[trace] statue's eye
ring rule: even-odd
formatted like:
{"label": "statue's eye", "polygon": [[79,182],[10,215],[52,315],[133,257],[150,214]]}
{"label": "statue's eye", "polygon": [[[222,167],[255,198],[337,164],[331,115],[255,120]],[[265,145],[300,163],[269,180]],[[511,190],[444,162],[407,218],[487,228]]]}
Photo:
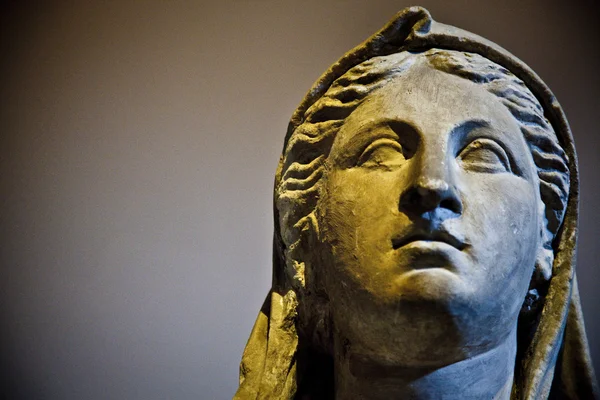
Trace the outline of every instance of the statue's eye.
{"label": "statue's eye", "polygon": [[459,162],[463,169],[469,171],[487,173],[494,173],[511,172],[510,163],[508,156],[502,147],[494,141],[489,139],[479,138],[470,143],[459,153],[458,158]]}
{"label": "statue's eye", "polygon": [[367,167],[377,167],[382,166],[388,168],[401,165],[405,160],[402,147],[397,141],[387,138],[380,138],[368,145],[359,158],[357,165]]}

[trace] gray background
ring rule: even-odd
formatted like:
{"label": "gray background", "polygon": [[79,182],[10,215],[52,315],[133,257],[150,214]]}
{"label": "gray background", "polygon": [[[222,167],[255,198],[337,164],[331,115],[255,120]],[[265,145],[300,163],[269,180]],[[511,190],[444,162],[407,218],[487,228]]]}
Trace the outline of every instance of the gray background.
{"label": "gray background", "polygon": [[[289,116],[315,79],[337,58],[383,25],[399,9],[412,4],[402,1],[344,1],[169,2],[156,0],[93,2],[4,3],[1,10],[0,211],[0,286],[2,391],[8,399],[229,399],[236,389],[238,362],[255,317],[271,282],[272,181]],[[600,259],[599,166],[598,118],[600,111],[600,50],[598,12],[593,2],[509,1],[422,1],[436,19],[476,32],[506,47],[536,70],[555,92],[570,119],[580,156],[582,195],[578,272],[589,339],[597,370],[600,366],[599,273],[596,263]]]}

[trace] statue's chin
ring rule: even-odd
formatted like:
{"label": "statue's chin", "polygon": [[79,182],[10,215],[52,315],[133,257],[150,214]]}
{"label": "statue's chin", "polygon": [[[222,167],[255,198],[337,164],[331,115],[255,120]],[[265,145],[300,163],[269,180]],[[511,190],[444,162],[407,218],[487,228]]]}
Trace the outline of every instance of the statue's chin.
{"label": "statue's chin", "polygon": [[468,292],[466,287],[460,276],[444,267],[426,267],[428,268],[415,269],[404,273],[397,277],[393,282],[392,287],[397,296],[395,301],[404,302],[413,302],[418,306],[419,302],[435,303],[441,308],[452,307],[452,303],[458,300]]}
{"label": "statue's chin", "polygon": [[513,315],[501,314],[507,310],[472,288],[460,275],[445,268],[433,267],[413,270],[398,275],[390,284],[386,292],[366,293],[346,299],[341,303],[334,304],[335,330],[346,342],[353,353],[372,360],[376,364],[412,367],[438,367],[462,360],[492,349],[506,337],[514,327]]}

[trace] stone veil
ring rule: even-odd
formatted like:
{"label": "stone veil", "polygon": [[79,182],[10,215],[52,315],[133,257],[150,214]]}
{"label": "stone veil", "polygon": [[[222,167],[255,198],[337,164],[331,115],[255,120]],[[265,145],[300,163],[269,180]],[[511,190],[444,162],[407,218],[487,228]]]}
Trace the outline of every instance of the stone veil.
{"label": "stone veil", "polygon": [[[318,298],[327,299],[327,293],[305,293],[315,276],[305,276],[305,266],[294,255],[298,241],[312,229],[317,229],[314,215],[304,215],[281,195],[282,182],[294,173],[302,176],[301,168],[290,172],[290,163],[285,154],[295,145],[294,136],[309,117],[315,119],[315,105],[331,88],[334,82],[362,63],[374,58],[402,53],[421,53],[437,49],[475,54],[495,63],[523,82],[543,109],[543,115],[553,129],[564,157],[568,178],[563,199],[556,200],[562,206],[546,211],[552,235],[548,242],[550,267],[544,278],[537,305],[519,317],[514,375],[510,392],[510,399],[591,399],[600,397],[591,362],[586,338],[575,273],[579,188],[577,159],[572,134],[562,109],[549,88],[527,65],[498,45],[469,32],[434,21],[426,8],[412,7],[401,11],[379,31],[346,54],[323,74],[310,90],[291,118],[275,180],[275,222],[273,246],[273,276],[272,287],[259,314],[245,349],[240,367],[240,385],[234,399],[334,399],[335,393],[333,356],[327,343],[330,339],[329,324]],[[317,194],[309,194],[301,202],[316,201]],[[319,169],[304,179],[318,179]],[[307,161],[318,163],[307,154]]]}

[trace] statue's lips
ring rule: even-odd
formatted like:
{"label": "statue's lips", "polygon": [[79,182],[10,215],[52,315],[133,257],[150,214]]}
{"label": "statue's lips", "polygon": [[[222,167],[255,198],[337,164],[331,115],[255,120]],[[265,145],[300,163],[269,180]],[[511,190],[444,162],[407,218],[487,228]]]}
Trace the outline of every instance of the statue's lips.
{"label": "statue's lips", "polygon": [[457,273],[464,268],[465,262],[464,256],[467,255],[462,251],[469,246],[455,236],[443,231],[435,231],[431,232],[410,233],[392,241],[394,251],[398,257],[397,261],[399,269],[405,278],[410,276],[418,271],[434,272],[444,270],[455,273]]}
{"label": "statue's lips", "polygon": [[409,245],[414,246],[422,246],[426,247],[430,244],[443,243],[462,251],[466,247],[465,243],[446,231],[434,231],[432,232],[416,232],[407,234],[397,238],[392,239],[392,245],[395,250]]}

